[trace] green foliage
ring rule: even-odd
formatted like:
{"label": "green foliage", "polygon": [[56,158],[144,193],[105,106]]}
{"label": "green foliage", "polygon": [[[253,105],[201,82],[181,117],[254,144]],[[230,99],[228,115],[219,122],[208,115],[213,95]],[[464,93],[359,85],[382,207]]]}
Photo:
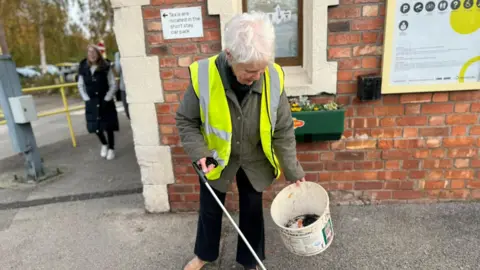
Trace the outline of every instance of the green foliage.
{"label": "green foliage", "polygon": [[342,106],[337,104],[333,101],[323,104],[319,104],[313,103],[309,100],[309,98],[304,96],[300,96],[298,99],[294,98],[290,99],[291,109],[292,112],[307,111],[329,111],[338,110],[342,108]]}

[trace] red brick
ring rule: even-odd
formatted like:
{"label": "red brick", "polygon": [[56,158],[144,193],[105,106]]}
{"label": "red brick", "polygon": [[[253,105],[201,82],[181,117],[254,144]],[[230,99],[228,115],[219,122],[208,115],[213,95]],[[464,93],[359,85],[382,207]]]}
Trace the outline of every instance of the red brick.
{"label": "red brick", "polygon": [[424,188],[428,190],[437,189],[445,189],[447,187],[448,183],[448,181],[425,181],[425,183]]}
{"label": "red brick", "polygon": [[426,172],[424,171],[410,171],[408,175],[409,178],[412,179],[421,179],[425,178]]}
{"label": "red brick", "polygon": [[373,116],[373,107],[357,107],[356,110],[356,115],[359,116]]}
{"label": "red brick", "polygon": [[216,29],[220,27],[220,24],[219,19],[215,18],[205,18],[207,19],[203,19],[203,28],[206,29],[214,28]]}
{"label": "red brick", "polygon": [[328,58],[331,59],[340,58],[344,58],[351,57],[351,48],[349,47],[347,48],[329,48],[328,51]]}
{"label": "red brick", "polygon": [[175,77],[179,79],[189,79],[190,77],[189,69],[187,68],[178,68],[174,70]]}
{"label": "red brick", "polygon": [[480,135],[480,126],[472,126],[470,129],[470,135]]}
{"label": "red brick", "polygon": [[194,42],[213,41],[220,41],[221,39],[220,29],[213,29],[211,30],[204,30],[204,37],[200,38],[192,38],[191,40]]}
{"label": "red brick", "polygon": [[380,63],[380,60],[376,57],[364,57],[362,60],[362,64],[361,64],[363,68],[378,68]]}
{"label": "red brick", "polygon": [[319,154],[317,153],[299,153],[297,154],[297,158],[299,161],[306,162],[311,162],[318,161],[319,159]]}
{"label": "red brick", "polygon": [[[354,71],[354,79],[357,80],[359,76],[370,75],[379,75],[380,71],[381,70],[374,70],[368,69],[370,70],[358,70]],[[370,104],[376,103],[380,104],[381,103],[379,99],[378,101],[369,102],[372,103]]]}
{"label": "red brick", "polygon": [[383,51],[383,47],[381,46],[379,46],[367,44],[368,45],[362,45],[353,47],[353,56],[373,55],[381,55]]}
{"label": "red brick", "polygon": [[471,106],[471,112],[480,112],[480,103],[472,103]]}
{"label": "red brick", "polygon": [[349,94],[356,93],[357,91],[357,85],[356,83],[352,83],[338,82],[337,87],[337,94]]}
{"label": "red brick", "polygon": [[422,114],[439,114],[452,113],[453,111],[453,104],[423,104],[422,107],[422,111],[421,109]]}
{"label": "red brick", "polygon": [[350,71],[345,71],[339,70],[337,73],[337,80],[340,81],[351,81],[353,78],[353,73]]}
{"label": "red brick", "polygon": [[183,67],[188,67],[192,62],[192,57],[190,56],[183,56],[178,58],[178,66]]}
{"label": "red brick", "polygon": [[161,57],[160,60],[160,66],[161,68],[170,67],[176,67],[177,65],[177,58],[173,57]]}
{"label": "red brick", "polygon": [[176,123],[174,115],[157,115],[157,119],[159,124],[174,124]]}
{"label": "red brick", "polygon": [[151,0],[151,5],[154,6],[158,5],[162,5],[164,4],[164,0]]}
{"label": "red brick", "polygon": [[213,53],[217,53],[221,51],[221,43],[217,42],[213,43],[205,44],[201,44],[201,52],[204,53],[208,54]]}
{"label": "red brick", "polygon": [[420,139],[408,139],[406,140],[395,140],[394,142],[394,146],[395,148],[408,149],[413,149],[424,148],[425,146],[425,141]]}
{"label": "red brick", "polygon": [[392,159],[396,160],[399,159],[403,159],[412,157],[412,152],[408,150],[390,150],[386,151],[383,151],[382,154],[382,158],[388,160]]}
{"label": "red brick", "polygon": [[445,116],[431,116],[429,120],[429,125],[434,126],[444,125],[445,123]]}
{"label": "red brick", "polygon": [[400,103],[400,100],[398,95],[385,95],[381,98],[383,98],[383,104],[385,105],[392,104],[396,104]]}
{"label": "red brick", "polygon": [[324,168],[324,164],[320,162],[315,162],[309,163],[311,162],[305,163],[307,162],[302,162],[302,166],[305,171],[310,171],[308,172],[317,171],[322,171]]}
{"label": "red brick", "polygon": [[349,7],[337,6],[337,7],[329,9],[328,12],[328,18],[331,19],[340,19],[353,18],[360,17],[361,13],[361,9],[358,7]]}
{"label": "red brick", "polygon": [[190,82],[189,80],[183,80],[177,79],[179,80],[175,80],[165,81],[163,83],[163,90],[166,91],[174,91],[187,90],[185,89],[189,86]]}
{"label": "red brick", "polygon": [[147,35],[147,41],[149,45],[159,45],[164,44],[164,42],[162,34],[149,34],[151,35]]}
{"label": "red brick", "polygon": [[451,138],[444,138],[443,141],[443,145],[446,147],[464,147],[471,146],[473,145],[475,141],[474,138],[468,137],[457,137],[453,138],[449,137]]}
{"label": "red brick", "polygon": [[372,30],[383,29],[384,25],[384,18],[368,18],[370,19],[353,20],[351,24],[351,30],[355,31],[368,30]]}
{"label": "red brick", "polygon": [[404,128],[404,137],[418,137],[418,129],[416,128]]}
{"label": "red brick", "polygon": [[356,44],[360,43],[361,39],[361,37],[360,33],[332,33],[328,35],[328,44],[331,45],[341,45]]}
{"label": "red brick", "polygon": [[419,150],[415,150],[413,153],[413,157],[417,158],[418,159],[424,159],[428,157],[429,155],[429,150],[427,149],[421,149]]}
{"label": "red brick", "polygon": [[173,102],[178,102],[179,100],[177,94],[165,93],[165,101],[170,103]]}
{"label": "red brick", "polygon": [[456,159],[455,162],[455,168],[468,168],[470,165],[470,159]]}
{"label": "red brick", "polygon": [[362,7],[362,16],[365,17],[374,17],[378,16],[379,10],[379,6],[377,5],[367,5]]}
{"label": "red brick", "polygon": [[180,4],[185,4],[199,2],[198,0],[163,0],[163,1],[165,5]]}
{"label": "red brick", "polygon": [[160,114],[167,114],[171,112],[172,111],[171,109],[171,105],[169,104],[157,104],[156,109],[157,107],[157,113]]}
{"label": "red brick", "polygon": [[378,38],[378,34],[375,32],[363,32],[362,35],[362,41],[365,43],[376,43]]}
{"label": "red brick", "polygon": [[332,180],[335,181],[354,181],[361,180],[359,181],[372,180],[378,180],[377,173],[376,171],[362,171],[364,172],[358,171],[351,171],[349,172],[333,172],[332,175]]}
{"label": "red brick", "polygon": [[385,117],[380,120],[380,125],[386,127],[391,127],[396,126],[396,118],[392,117]]}
{"label": "red brick", "polygon": [[380,171],[378,174],[378,178],[382,180],[405,180],[405,179],[407,176],[407,172],[405,171]]}
{"label": "red brick", "polygon": [[355,0],[355,3],[359,4],[362,3],[375,3],[382,2],[385,0]]}
{"label": "red brick", "polygon": [[465,113],[470,111],[470,104],[455,104],[455,112],[458,113]]}
{"label": "red brick", "polygon": [[434,93],[433,96],[432,100],[435,102],[447,102],[448,100],[448,93]]}
{"label": "red brick", "polygon": [[429,159],[423,161],[423,167],[426,169],[435,169],[444,168],[442,169],[448,168],[452,168],[452,160],[444,159]]}
{"label": "red brick", "polygon": [[375,149],[377,141],[375,140],[356,140],[354,141],[347,141],[345,147],[345,148],[349,150],[364,149]]}
{"label": "red brick", "polygon": [[357,190],[369,190],[382,189],[383,185],[383,182],[375,181],[371,181],[367,182],[355,182],[354,185],[354,189]]}
{"label": "red brick", "polygon": [[147,30],[148,31],[153,31],[151,32],[158,31],[162,31],[162,26],[161,22],[157,21],[148,21],[150,22],[145,22]]}
{"label": "red brick", "polygon": [[401,103],[426,103],[431,101],[432,95],[431,93],[423,93],[421,94],[405,94],[401,95],[400,100]]}
{"label": "red brick", "polygon": [[478,115],[476,114],[464,114],[460,115],[448,115],[446,118],[446,123],[452,125],[461,125],[476,124],[478,121]]}
{"label": "red brick", "polygon": [[160,125],[160,130],[161,134],[167,135],[176,134],[177,134],[177,130],[175,126],[171,125]]}
{"label": "red brick", "polygon": [[143,8],[142,12],[143,14],[143,18],[146,19],[160,19],[160,9],[156,8]]}
{"label": "red brick", "polygon": [[449,149],[448,152],[448,157],[453,158],[468,158],[473,157],[477,155],[477,149],[467,148],[460,148],[456,149]]}
{"label": "red brick", "polygon": [[467,126],[454,126],[452,127],[451,136],[463,136],[467,134]]}
{"label": "red brick", "polygon": [[388,160],[386,161],[385,162],[385,169],[390,170],[400,169],[400,161],[398,160]]}
{"label": "red brick", "polygon": [[412,114],[416,115],[420,114],[420,110],[421,106],[420,104],[406,104],[405,107],[405,114],[408,115],[412,115]]}
{"label": "red brick", "polygon": [[[441,158],[445,157],[445,150],[443,149],[435,149],[431,150],[431,157],[434,158]],[[428,145],[428,140],[427,143]]]}
{"label": "red brick", "polygon": [[404,106],[400,105],[396,106],[391,106],[375,107],[374,110],[374,115],[377,116],[384,116],[403,115],[404,113]]}
{"label": "red brick", "polygon": [[174,75],[174,74],[173,70],[161,70],[160,72],[160,76],[162,79],[163,80],[169,79],[173,79]]}
{"label": "red brick", "polygon": [[431,128],[420,128],[419,131],[420,136],[448,136],[449,132],[449,128],[447,127],[435,127]]}
{"label": "red brick", "polygon": [[368,191],[367,193],[371,198],[374,201],[390,200],[392,198],[391,191]]}
{"label": "red brick", "polygon": [[465,180],[451,180],[451,189],[461,189],[465,187]]}
{"label": "red brick", "polygon": [[425,116],[403,116],[405,117],[401,117],[397,118],[396,123],[397,125],[402,126],[419,126],[426,125],[427,121],[427,117]]}
{"label": "red brick", "polygon": [[353,170],[354,167],[353,162],[340,162],[332,161],[328,161],[325,163],[325,167],[327,171],[346,171]]}
{"label": "red brick", "polygon": [[354,165],[355,170],[379,170],[383,168],[383,162],[381,161],[364,161],[360,162],[355,162]]}
{"label": "red brick", "polygon": [[474,175],[474,171],[472,170],[455,170],[453,171],[448,171],[445,173],[445,177],[448,179],[473,179]]}
{"label": "red brick", "polygon": [[455,101],[470,101],[479,100],[480,98],[480,91],[459,91],[457,92],[451,92],[450,95],[450,100]]}
{"label": "red brick", "polygon": [[351,59],[340,59],[337,61],[339,70],[345,70],[358,69],[362,67],[362,60],[358,58],[353,58]]}
{"label": "red brick", "polygon": [[392,198],[395,199],[417,199],[422,198],[424,197],[424,193],[419,191],[393,191],[392,194]]}
{"label": "red brick", "polygon": [[394,147],[394,141],[392,140],[379,140],[378,143],[378,148],[383,149],[390,149]]}
{"label": "red brick", "polygon": [[[331,142],[331,150],[344,150],[345,148],[345,142],[341,141],[333,141],[335,142]],[[353,152],[352,152],[352,153],[356,154]]]}
{"label": "red brick", "polygon": [[196,44],[195,44],[190,43],[190,44],[172,45],[171,48],[171,52],[174,54],[194,54],[198,53],[198,48]]}

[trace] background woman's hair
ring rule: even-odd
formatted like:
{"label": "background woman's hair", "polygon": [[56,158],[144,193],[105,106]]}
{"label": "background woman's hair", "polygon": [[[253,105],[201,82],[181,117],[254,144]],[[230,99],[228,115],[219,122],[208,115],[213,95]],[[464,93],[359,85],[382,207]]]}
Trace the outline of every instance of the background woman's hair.
{"label": "background woman's hair", "polygon": [[87,48],[87,52],[88,54],[88,50],[91,48],[94,50],[97,55],[97,59],[96,63],[92,63],[87,56],[87,61],[89,66],[95,65],[100,66],[108,65],[107,61],[104,59],[100,51],[96,45],[92,44],[89,44]]}
{"label": "background woman's hair", "polygon": [[274,62],[275,56],[275,30],[273,25],[267,14],[259,12],[242,13],[234,17],[229,21],[225,27],[224,35],[225,49],[228,49],[233,58],[230,64],[263,61]]}

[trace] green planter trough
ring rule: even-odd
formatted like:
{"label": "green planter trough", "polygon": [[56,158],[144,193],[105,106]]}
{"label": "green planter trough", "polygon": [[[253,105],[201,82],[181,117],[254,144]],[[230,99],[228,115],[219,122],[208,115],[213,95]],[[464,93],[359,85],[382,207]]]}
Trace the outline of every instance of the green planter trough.
{"label": "green planter trough", "polygon": [[295,135],[298,142],[305,142],[322,141],[339,140],[344,132],[345,109],[342,108],[337,110],[302,111],[298,112],[292,112],[292,116],[294,120]]}

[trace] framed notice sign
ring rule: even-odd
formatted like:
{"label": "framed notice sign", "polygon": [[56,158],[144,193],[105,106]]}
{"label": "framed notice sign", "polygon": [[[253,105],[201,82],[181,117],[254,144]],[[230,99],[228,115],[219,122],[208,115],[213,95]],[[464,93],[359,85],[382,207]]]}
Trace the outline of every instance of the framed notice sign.
{"label": "framed notice sign", "polygon": [[383,62],[382,94],[422,92],[468,90],[480,89],[480,0],[388,0]]}

